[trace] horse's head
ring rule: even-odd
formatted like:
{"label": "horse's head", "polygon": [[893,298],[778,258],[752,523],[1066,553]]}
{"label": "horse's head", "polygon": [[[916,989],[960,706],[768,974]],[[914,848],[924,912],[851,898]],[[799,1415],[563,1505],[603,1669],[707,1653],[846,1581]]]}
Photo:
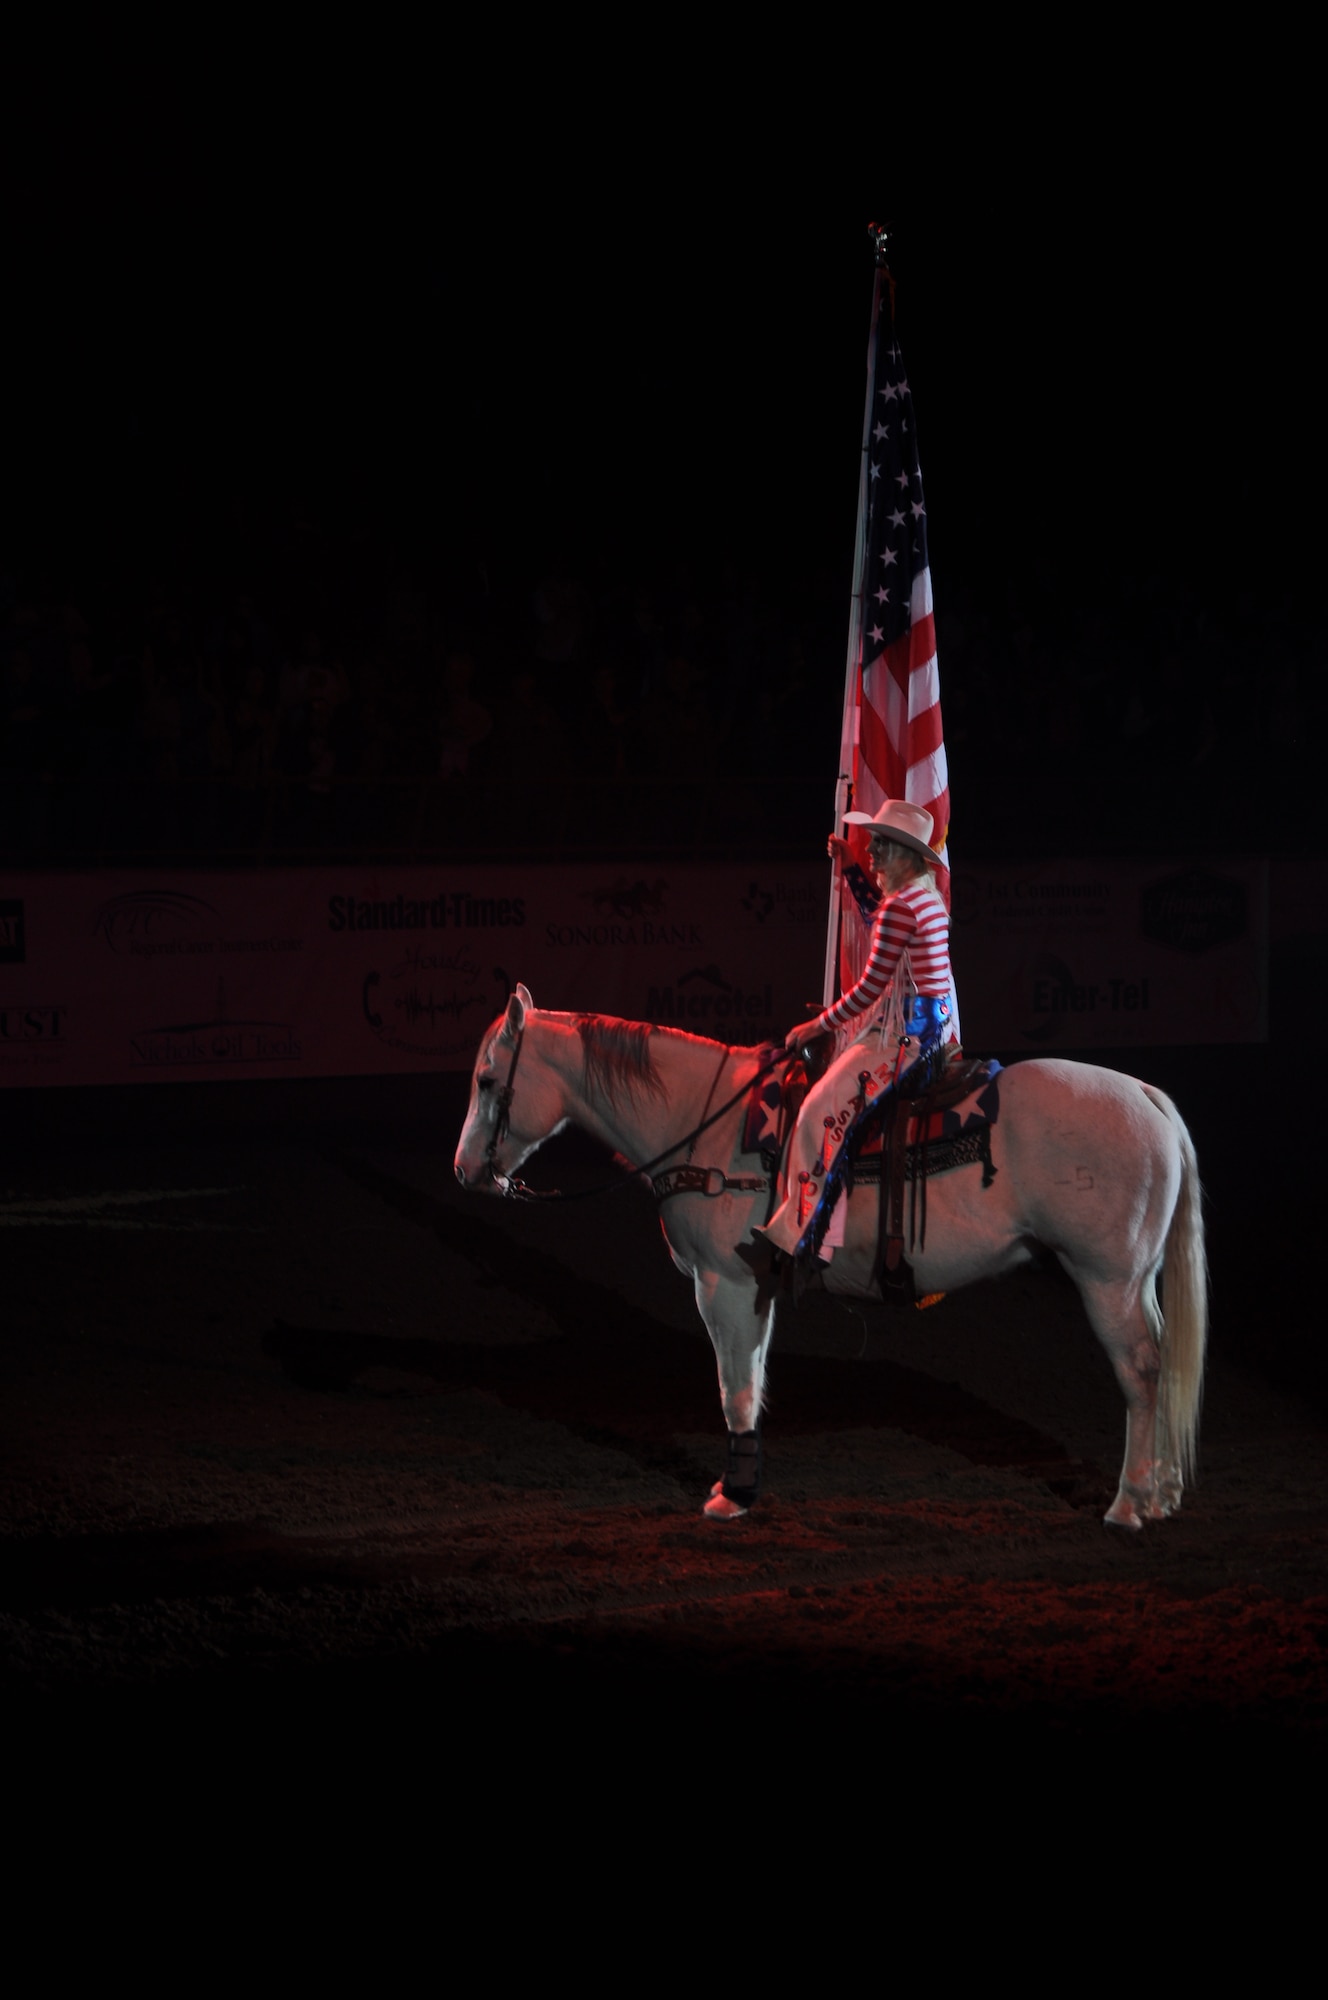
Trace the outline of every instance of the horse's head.
{"label": "horse's head", "polygon": [[484,1035],[473,1073],[469,1107],[453,1163],[457,1179],[464,1186],[490,1192],[506,1192],[509,1179],[534,1150],[566,1122],[567,1108],[560,1080],[545,1058],[536,1029],[539,1019],[527,988],[518,983],[505,1012]]}

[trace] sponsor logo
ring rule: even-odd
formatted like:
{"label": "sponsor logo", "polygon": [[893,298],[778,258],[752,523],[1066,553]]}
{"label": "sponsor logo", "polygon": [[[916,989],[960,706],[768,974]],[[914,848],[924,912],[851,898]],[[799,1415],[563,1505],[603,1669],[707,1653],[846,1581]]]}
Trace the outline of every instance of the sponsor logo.
{"label": "sponsor logo", "polygon": [[158,947],[198,929],[205,919],[216,919],[215,907],[200,898],[178,891],[152,889],[124,893],[102,904],[95,913],[94,930],[113,951],[128,951],[155,943]]}
{"label": "sponsor logo", "polygon": [[465,946],[449,949],[410,943],[405,946],[401,957],[390,966],[388,975],[392,980],[411,979],[417,980],[427,976],[442,976],[474,982],[480,978],[481,965]]}
{"label": "sponsor logo", "polygon": [[613,884],[583,893],[582,899],[590,902],[599,918],[611,917],[628,922],[646,917],[655,917],[663,914],[668,883],[662,878],[657,878],[652,885],[642,879],[632,882],[620,876]]}
{"label": "sponsor logo", "polygon": [[763,924],[775,908],[775,896],[772,892],[761,887],[754,881],[749,886],[748,893],[740,899],[742,907],[750,913],[758,924]]}
{"label": "sponsor logo", "polygon": [[1248,930],[1247,892],[1243,883],[1196,868],[1149,885],[1141,894],[1141,927],[1144,937],[1194,955],[1233,941]]}
{"label": "sponsor logo", "polygon": [[[494,993],[487,989],[473,990],[481,969],[462,948],[452,954],[416,947],[390,968],[386,978],[376,968],[365,973],[361,996],[363,1017],[379,1041],[406,1053],[435,1058],[473,1047],[478,1028],[496,1011]],[[504,999],[510,989],[503,969],[494,967],[492,975]]]}
{"label": "sponsor logo", "polygon": [[648,988],[647,1019],[660,1024],[723,1028],[725,1039],[738,1043],[762,1040],[774,1013],[771,985],[746,990],[726,981],[717,965],[692,968],[673,982]]}
{"label": "sponsor logo", "polygon": [[988,896],[994,898],[1004,898],[1010,895],[1017,901],[1025,900],[1057,907],[1065,907],[1086,903],[1102,902],[1110,897],[1110,885],[1105,882],[1060,881],[1056,882],[1017,881],[1012,884],[988,883]]}
{"label": "sponsor logo", "polygon": [[65,1025],[69,1010],[66,1005],[16,1003],[0,1006],[0,1047],[39,1042],[61,1042],[66,1039]]}
{"label": "sponsor logo", "polygon": [[1066,962],[1050,954],[1040,954],[1035,962],[1030,1012],[1043,1018],[1034,1026],[1021,1031],[1025,1039],[1048,1040],[1055,1038],[1074,1022],[1074,1017],[1141,1014],[1151,1010],[1149,977],[1110,977],[1094,982],[1078,980]]}
{"label": "sponsor logo", "polygon": [[502,928],[526,924],[525,898],[477,897],[463,890],[418,900],[401,894],[388,898],[364,898],[349,894],[328,898],[327,928],[333,932],[395,931]]}
{"label": "sponsor logo", "polygon": [[702,948],[701,928],[697,923],[666,923],[645,920],[635,923],[604,922],[585,924],[546,924],[545,943],[552,947],[580,947],[671,946],[690,950]]}
{"label": "sponsor logo", "polygon": [[[277,953],[302,950],[302,939],[287,936],[225,937],[214,935],[219,917],[215,907],[203,899],[182,892],[165,890],[130,891],[103,904],[94,915],[94,930],[112,951],[149,959],[234,954]],[[214,934],[199,935],[204,929]]]}
{"label": "sponsor logo", "polygon": [[984,910],[991,918],[1008,926],[1050,929],[1069,917],[1076,929],[1099,922],[1110,906],[1112,885],[1104,881],[997,879],[987,878],[980,888],[972,878],[952,877],[952,896],[958,921],[966,922]]}
{"label": "sponsor logo", "polygon": [[770,886],[756,881],[750,881],[746,894],[739,898],[740,906],[757,925],[764,925],[773,915],[780,924],[798,924],[824,921],[826,908],[826,883],[809,876],[799,880],[788,881],[777,877]]}
{"label": "sponsor logo", "polygon": [[69,1007],[63,1004],[14,1002],[0,1006],[0,1065],[11,1069],[22,1067],[33,1068],[61,1061],[67,1053],[69,1045],[67,1030]]}
{"label": "sponsor logo", "polygon": [[131,1065],[135,1067],[177,1067],[254,1064],[301,1060],[302,1050],[297,1030],[289,1023],[254,1019],[236,1020],[229,1017],[223,980],[218,979],[216,1013],[209,1019],[146,1028],[130,1036]]}
{"label": "sponsor logo", "polygon": [[24,905],[21,899],[0,899],[0,963],[25,963],[25,928]]}

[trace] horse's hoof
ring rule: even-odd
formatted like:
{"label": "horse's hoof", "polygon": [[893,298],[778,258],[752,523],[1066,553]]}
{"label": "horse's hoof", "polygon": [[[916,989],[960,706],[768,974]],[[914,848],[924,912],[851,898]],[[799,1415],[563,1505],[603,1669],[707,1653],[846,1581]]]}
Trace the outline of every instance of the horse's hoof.
{"label": "horse's hoof", "polygon": [[750,1510],[726,1497],[718,1484],[702,1510],[707,1518],[717,1521],[730,1521],[743,1517]]}
{"label": "horse's hoof", "polygon": [[1142,1531],[1144,1520],[1131,1496],[1121,1490],[1117,1495],[1110,1508],[1104,1517],[1104,1526],[1133,1533]]}

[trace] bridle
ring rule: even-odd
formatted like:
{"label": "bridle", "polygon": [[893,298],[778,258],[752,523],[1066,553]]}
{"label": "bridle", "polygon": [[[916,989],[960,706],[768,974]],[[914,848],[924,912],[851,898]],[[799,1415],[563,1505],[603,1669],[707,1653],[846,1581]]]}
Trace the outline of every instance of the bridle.
{"label": "bridle", "polygon": [[496,1168],[497,1149],[510,1131],[510,1117],[514,1091],[514,1080],[524,1041],[525,1025],[524,1019],[517,1034],[505,1083],[496,1093],[497,1112],[493,1131],[486,1146],[482,1163],[489,1180],[500,1188],[505,1196],[516,1198],[532,1198],[533,1192],[517,1179],[500,1174]]}
{"label": "bridle", "polygon": [[[496,1091],[497,1116],[481,1162],[490,1182],[508,1199],[573,1201],[612,1192],[635,1181],[642,1175],[649,1175],[683,1146],[694,1147],[695,1140],[748,1095],[756,1081],[790,1058],[793,1052],[782,1047],[758,1066],[756,1073],[728,1100],[688,1133],[641,1167],[624,1169],[615,1179],[592,1188],[565,1194],[557,1190],[535,1190],[515,1176],[502,1175],[496,1168],[496,1152],[510,1130],[515,1077],[524,1042],[525,1020],[517,1032],[505,1083]],[[716,1172],[712,1169],[691,1170],[703,1176]]]}

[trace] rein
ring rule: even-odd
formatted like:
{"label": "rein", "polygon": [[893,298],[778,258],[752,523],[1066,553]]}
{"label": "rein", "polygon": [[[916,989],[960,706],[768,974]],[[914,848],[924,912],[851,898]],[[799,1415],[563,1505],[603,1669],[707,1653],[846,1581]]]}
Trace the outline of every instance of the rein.
{"label": "rein", "polygon": [[[728,1100],[693,1129],[642,1166],[625,1168],[612,1180],[592,1188],[566,1193],[556,1190],[535,1190],[515,1176],[504,1176],[495,1170],[496,1150],[509,1131],[516,1070],[524,1041],[525,1029],[524,1021],[515,1043],[506,1082],[497,1094],[498,1116],[482,1160],[491,1181],[501,1188],[504,1197],[525,1200],[568,1202],[612,1193],[643,1175],[649,1175],[680,1148],[687,1145],[689,1163],[698,1138],[750,1094],[755,1083],[791,1057],[792,1052],[783,1048],[759,1065],[753,1076]],[[705,1101],[707,1111],[723,1066],[723,1056]],[[702,1180],[709,1180],[719,1169],[687,1169]]]}

